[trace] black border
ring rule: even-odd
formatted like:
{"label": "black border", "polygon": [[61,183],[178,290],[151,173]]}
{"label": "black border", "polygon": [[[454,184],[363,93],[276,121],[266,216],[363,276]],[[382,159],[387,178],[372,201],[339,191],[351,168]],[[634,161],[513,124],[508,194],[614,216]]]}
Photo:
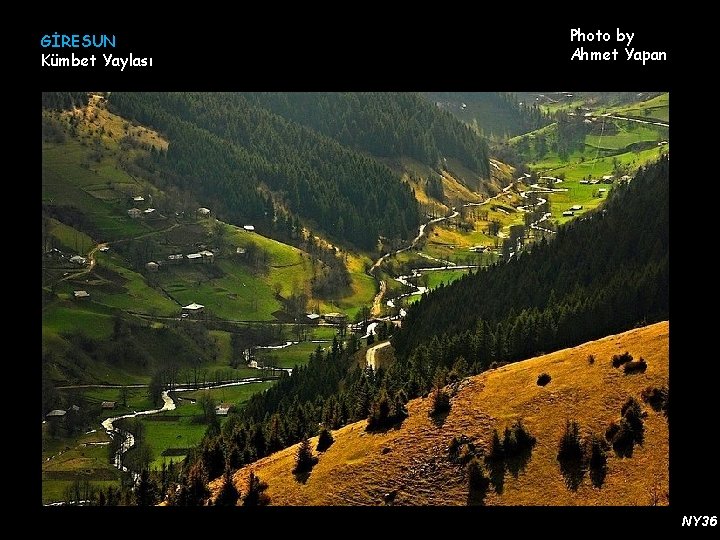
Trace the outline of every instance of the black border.
{"label": "black border", "polygon": [[[81,23],[73,16],[68,24],[56,18],[42,21],[25,34],[17,60],[30,82],[27,94],[29,112],[36,109],[40,90],[250,90],[539,91],[545,90],[594,91],[671,91],[673,142],[673,191],[681,198],[684,182],[693,182],[690,130],[694,98],[703,91],[687,88],[692,82],[679,71],[686,59],[679,48],[683,35],[648,20],[640,24],[621,18],[599,21],[597,17],[568,20],[557,15],[560,8],[549,6],[539,14],[528,14],[523,7],[510,8],[504,18],[495,12],[478,17],[475,9],[440,5],[424,10],[420,22],[405,13],[390,19],[383,9],[355,6],[335,24],[318,21],[318,7],[295,7],[294,12],[255,14],[240,19],[214,6],[212,16],[180,25],[156,19],[134,27],[113,21]],[[565,533],[613,529],[620,531],[655,529],[678,530],[683,514],[717,515],[717,498],[704,495],[705,486],[713,493],[717,477],[713,445],[692,445],[694,433],[713,433],[711,376],[690,365],[714,361],[687,353],[693,333],[681,301],[698,294],[687,292],[683,270],[693,263],[680,254],[697,249],[671,230],[673,252],[671,298],[674,315],[671,332],[670,507],[661,508],[550,508],[371,508],[270,508],[251,514],[181,509],[116,509],[121,518],[148,517],[159,525],[202,524],[207,514],[207,524],[236,522],[238,528],[262,525],[309,528],[308,533],[321,535],[321,520],[350,517],[369,532],[387,522],[401,521],[400,530],[429,531],[433,524],[449,532],[457,525],[468,525],[480,535],[494,530],[495,525],[510,531],[524,528]],[[129,51],[154,58],[154,67],[120,73],[113,70],[48,69],[39,67],[40,37],[55,32],[116,34],[119,55]],[[618,27],[635,32],[638,46],[668,52],[668,61],[644,66],[626,62],[582,64],[568,60],[576,45],[569,42],[569,32],[572,27],[613,31]],[[67,509],[43,508],[43,520],[60,520],[67,528],[80,520],[101,521],[110,517],[101,509]],[[681,205],[671,204],[671,222],[680,221]],[[35,505],[36,495],[22,504]],[[33,459],[28,467],[33,472],[37,466]],[[211,515],[222,516],[216,523]]]}

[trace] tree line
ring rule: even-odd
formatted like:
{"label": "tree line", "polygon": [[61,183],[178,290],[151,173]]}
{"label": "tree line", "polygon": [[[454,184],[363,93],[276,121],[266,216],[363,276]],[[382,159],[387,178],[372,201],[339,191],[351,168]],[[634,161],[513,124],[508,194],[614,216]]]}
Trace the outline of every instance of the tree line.
{"label": "tree line", "polygon": [[544,240],[509,264],[501,263],[429,292],[422,301],[410,307],[401,330],[394,335],[393,342],[399,360],[394,367],[421,390],[428,389],[436,369],[449,369],[460,356],[477,372],[487,369],[494,362],[514,361],[626,330],[638,323],[650,323],[668,318],[669,272],[669,197],[668,158],[639,171],[631,184],[616,188],[604,208],[560,228],[555,241],[548,243]]}
{"label": "tree line", "polygon": [[246,93],[247,99],[286,118],[333,138],[348,147],[365,151],[379,157],[412,157],[435,168],[444,167],[443,157],[454,157],[486,179],[489,175],[487,146],[481,137],[461,123],[448,112],[434,107],[418,94],[409,92],[383,93],[379,92],[311,93],[294,92],[290,93]]}
{"label": "tree line", "polygon": [[419,223],[420,216],[417,204],[409,187],[394,173],[376,161],[347,148],[336,141],[251,103],[245,96],[235,93],[128,93],[112,93],[110,104],[113,111],[163,132],[171,142],[166,152],[152,150],[144,165],[151,173],[192,192],[216,210],[216,214],[226,221],[240,224],[249,220],[270,228],[275,219],[275,206],[285,208],[332,236],[366,249],[375,249],[379,235],[395,238],[409,238]]}

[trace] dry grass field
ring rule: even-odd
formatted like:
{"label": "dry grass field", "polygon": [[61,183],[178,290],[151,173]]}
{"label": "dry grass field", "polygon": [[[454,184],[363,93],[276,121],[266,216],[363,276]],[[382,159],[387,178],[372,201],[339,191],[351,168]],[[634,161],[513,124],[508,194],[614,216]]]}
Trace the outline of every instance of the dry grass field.
{"label": "dry grass field", "polygon": [[[365,420],[334,431],[335,444],[321,454],[309,477],[302,481],[293,475],[297,445],[275,453],[237,472],[233,479],[242,493],[251,469],[267,484],[271,505],[386,505],[386,494],[394,492],[394,505],[465,505],[470,502],[465,467],[449,460],[448,446],[453,437],[463,435],[487,451],[494,427],[501,433],[513,420],[520,419],[537,441],[528,460],[519,467],[508,468],[487,492],[483,502],[487,505],[634,505],[667,504],[669,467],[667,418],[640,400],[643,388],[668,386],[669,322],[662,322],[488,371],[460,382],[452,401],[452,409],[445,418],[430,417],[431,398],[415,399],[408,403],[409,416],[399,427],[382,433],[367,433]],[[622,404],[630,397],[635,397],[647,412],[643,444],[635,447],[632,457],[620,457],[608,449],[607,473],[600,488],[593,485],[587,472],[581,476],[577,489],[568,488],[556,457],[559,443],[567,418],[579,422],[581,437],[604,433],[610,422],[620,420]],[[612,368],[611,356],[627,351],[647,361],[647,371],[626,376],[622,367]],[[542,372],[552,376],[547,386],[538,386],[537,379]],[[218,479],[210,485],[214,494],[220,487]],[[596,359],[591,363],[587,360],[591,353]]]}

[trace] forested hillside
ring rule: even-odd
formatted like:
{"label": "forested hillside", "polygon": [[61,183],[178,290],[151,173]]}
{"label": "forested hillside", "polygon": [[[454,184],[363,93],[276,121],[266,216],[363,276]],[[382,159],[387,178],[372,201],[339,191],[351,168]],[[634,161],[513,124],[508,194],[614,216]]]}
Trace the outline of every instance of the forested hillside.
{"label": "forested hillside", "polygon": [[163,132],[170,142],[167,152],[155,153],[148,167],[156,170],[156,181],[175,184],[194,193],[203,203],[217,208],[218,215],[236,224],[250,220],[268,227],[276,210],[288,210],[337,239],[346,240],[364,249],[375,249],[379,235],[391,238],[409,238],[419,223],[420,217],[417,204],[409,187],[386,167],[367,157],[346,148],[334,140],[283,118],[249,102],[244,96],[234,93],[113,93],[110,98],[112,109],[122,115]]}
{"label": "forested hillside", "polygon": [[529,132],[544,126],[551,122],[550,117],[543,113],[535,101],[523,102],[516,94],[507,92],[428,92],[423,94],[426,98],[439,108],[445,111],[449,111],[463,121],[477,128],[487,135],[506,136],[513,136]]}
{"label": "forested hillside", "polygon": [[453,157],[485,178],[489,176],[488,152],[484,140],[453,117],[450,113],[437,109],[416,93],[255,93],[246,95],[249,100],[286,118],[304,125],[335,139],[347,146],[381,157],[411,157],[433,167],[443,167],[443,158]]}
{"label": "forested hillside", "polygon": [[399,357],[411,359],[401,369],[422,388],[429,386],[436,368],[450,367],[460,356],[478,372],[494,361],[512,361],[624,330],[640,322],[651,323],[668,317],[669,262],[669,199],[668,158],[664,157],[659,162],[640,170],[629,185],[617,187],[602,212],[595,212],[559,230],[556,240],[549,244],[543,242],[516,260],[494,266],[429,293],[427,298],[411,307],[393,342]]}

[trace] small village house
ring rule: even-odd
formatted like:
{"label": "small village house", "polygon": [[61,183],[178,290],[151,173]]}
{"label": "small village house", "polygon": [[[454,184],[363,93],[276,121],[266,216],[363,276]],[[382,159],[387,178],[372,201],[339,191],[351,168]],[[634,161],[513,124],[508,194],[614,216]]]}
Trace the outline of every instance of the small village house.
{"label": "small village house", "polygon": [[197,316],[203,313],[205,306],[194,302],[190,304],[182,307],[182,313],[188,316]]}
{"label": "small village house", "polygon": [[230,409],[232,405],[229,403],[220,403],[215,407],[215,411],[216,415],[221,416],[227,416]]}
{"label": "small village house", "polygon": [[346,323],[348,318],[346,314],[335,312],[331,312],[333,313],[328,313],[323,316],[324,320],[328,323],[333,324],[342,324]]}

